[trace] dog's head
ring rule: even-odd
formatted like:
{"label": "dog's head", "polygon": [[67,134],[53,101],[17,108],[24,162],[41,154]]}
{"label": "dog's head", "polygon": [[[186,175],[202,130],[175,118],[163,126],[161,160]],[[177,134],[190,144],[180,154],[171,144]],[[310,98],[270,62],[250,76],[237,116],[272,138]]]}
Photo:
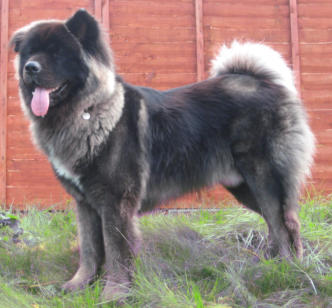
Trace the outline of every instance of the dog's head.
{"label": "dog's head", "polygon": [[50,108],[62,103],[67,103],[84,87],[91,70],[89,66],[89,59],[94,59],[104,65],[111,65],[111,61],[110,54],[102,40],[102,36],[101,31],[97,22],[93,17],[84,10],[79,10],[72,17],[65,21],[54,20],[36,21],[22,28],[15,32],[11,40],[11,44],[15,52],[18,52],[16,67],[19,79],[20,90],[27,108],[31,110],[34,116],[45,116]]}

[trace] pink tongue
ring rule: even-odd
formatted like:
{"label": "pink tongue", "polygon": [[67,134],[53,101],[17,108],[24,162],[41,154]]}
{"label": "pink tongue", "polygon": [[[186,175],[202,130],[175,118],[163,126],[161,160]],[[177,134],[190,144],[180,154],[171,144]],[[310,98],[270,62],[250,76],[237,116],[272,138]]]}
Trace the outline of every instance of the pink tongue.
{"label": "pink tongue", "polygon": [[32,112],[37,116],[45,116],[47,113],[49,106],[49,92],[51,91],[43,88],[36,88],[33,94],[31,105]]}

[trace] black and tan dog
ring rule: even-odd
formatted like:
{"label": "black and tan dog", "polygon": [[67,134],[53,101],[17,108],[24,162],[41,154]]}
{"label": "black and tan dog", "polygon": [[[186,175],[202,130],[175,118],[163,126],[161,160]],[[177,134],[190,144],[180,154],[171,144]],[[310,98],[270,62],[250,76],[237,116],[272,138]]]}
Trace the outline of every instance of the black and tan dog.
{"label": "black and tan dog", "polygon": [[211,77],[202,82],[164,92],[128,84],[116,75],[111,52],[96,20],[84,10],[80,10],[66,21],[49,20],[35,22],[20,29],[13,35],[12,44],[18,54],[17,66],[23,110],[30,120],[33,138],[36,144],[47,156],[59,180],[76,201],[80,251],[80,266],[73,278],[63,286],[67,291],[83,287],[93,279],[104,261],[107,281],[104,291],[105,298],[111,299],[125,292],[130,282],[133,256],[139,241],[135,218],[138,213],[148,211],[162,202],[189,192],[221,183],[244,205],[262,215],[268,224],[271,252],[286,257],[291,256],[293,246],[298,257],[302,254],[297,211],[299,190],[311,166],[314,147],[314,138],[308,126],[306,114],[295,89],[291,71],[278,53],[264,45],[249,43],[240,44],[235,42],[229,47],[222,47],[218,56],[213,62]]}

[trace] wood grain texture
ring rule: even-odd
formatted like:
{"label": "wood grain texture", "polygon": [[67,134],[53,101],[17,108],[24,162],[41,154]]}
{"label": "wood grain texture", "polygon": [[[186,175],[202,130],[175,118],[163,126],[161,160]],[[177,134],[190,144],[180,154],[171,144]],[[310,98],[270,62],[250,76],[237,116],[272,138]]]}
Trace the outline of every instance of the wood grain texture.
{"label": "wood grain texture", "polygon": [[247,1],[238,1],[228,2],[220,1],[218,2],[204,1],[204,16],[209,15],[207,16],[227,17],[231,16],[238,17],[256,17],[260,19],[269,18],[273,18],[277,16],[282,17],[287,17],[289,14],[289,7],[288,3],[276,5],[271,1],[268,3],[257,3],[254,5]]}

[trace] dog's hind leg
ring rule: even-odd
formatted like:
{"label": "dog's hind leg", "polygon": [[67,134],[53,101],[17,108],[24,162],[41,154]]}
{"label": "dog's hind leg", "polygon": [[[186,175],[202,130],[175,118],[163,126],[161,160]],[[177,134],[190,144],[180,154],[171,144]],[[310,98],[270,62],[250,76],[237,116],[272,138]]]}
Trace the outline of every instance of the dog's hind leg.
{"label": "dog's hind leg", "polygon": [[258,206],[257,202],[245,181],[238,186],[234,187],[225,187],[240,203],[259,214],[263,214]]}
{"label": "dog's hind leg", "polygon": [[101,265],[104,258],[103,237],[102,238],[101,220],[98,214],[89,204],[84,201],[77,202],[77,213],[78,235],[79,239],[80,261],[79,268],[74,276],[71,280],[64,284],[62,288],[66,291],[71,291],[83,288],[94,279]]}
{"label": "dog's hind leg", "polygon": [[283,200],[284,216],[285,224],[290,236],[292,244],[296,252],[297,258],[301,259],[303,255],[303,248],[301,239],[300,234],[300,223],[298,213],[299,209],[298,198],[300,188],[297,186],[300,186],[296,178],[292,177],[292,173],[291,175],[289,170],[287,175],[285,175],[284,178],[292,182],[287,184],[286,181],[283,181],[283,193],[284,197]]}
{"label": "dog's hind leg", "polygon": [[298,211],[296,208],[292,207],[290,208],[286,208],[284,214],[285,224],[291,238],[292,243],[294,248],[296,252],[297,257],[302,260],[303,252],[303,247],[300,235],[300,223],[298,215]]}
{"label": "dog's hind leg", "polygon": [[282,257],[289,258],[291,255],[291,251],[292,239],[289,233],[284,216],[284,210],[280,195],[281,193],[278,181],[275,178],[272,173],[268,171],[266,166],[259,166],[248,168],[247,162],[243,163],[244,164],[239,163],[238,166],[240,172],[243,177],[245,182],[234,188],[228,188],[231,193],[242,203],[249,208],[262,215],[268,225],[269,231],[270,253],[272,257],[278,254]]}

